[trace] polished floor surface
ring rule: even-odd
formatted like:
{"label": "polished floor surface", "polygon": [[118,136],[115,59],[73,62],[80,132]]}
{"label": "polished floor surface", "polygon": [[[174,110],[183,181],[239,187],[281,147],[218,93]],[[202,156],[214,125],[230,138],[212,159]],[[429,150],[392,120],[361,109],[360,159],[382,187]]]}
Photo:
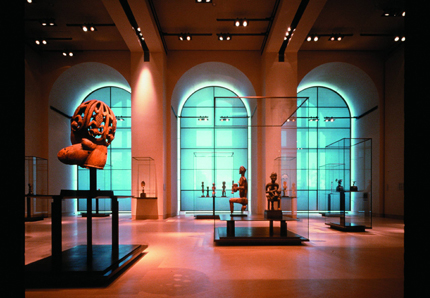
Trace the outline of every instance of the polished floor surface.
{"label": "polished floor surface", "polygon": [[[108,286],[103,288],[47,289],[30,289],[25,292],[25,297],[62,298],[101,297],[105,298],[114,297],[282,297],[404,297],[404,222],[400,220],[374,217],[373,228],[362,232],[342,232],[330,229],[321,215],[313,215],[309,222],[309,241],[299,246],[216,246],[213,241],[214,220],[196,220],[191,216],[180,216],[163,220],[131,220],[131,214],[121,214],[119,224],[120,244],[144,244],[149,246],[142,257]],[[50,219],[46,218],[42,221],[25,223],[25,260],[27,264],[50,255]],[[70,216],[63,219],[63,250],[86,243],[86,219],[78,216]],[[110,244],[110,218],[93,218],[93,244]]]}

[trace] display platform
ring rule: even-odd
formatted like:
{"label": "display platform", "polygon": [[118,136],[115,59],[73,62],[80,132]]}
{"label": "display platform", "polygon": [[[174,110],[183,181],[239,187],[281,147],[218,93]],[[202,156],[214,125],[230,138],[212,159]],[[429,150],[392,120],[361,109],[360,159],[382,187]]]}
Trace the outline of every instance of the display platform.
{"label": "display platform", "polygon": [[[304,237],[292,232],[287,229],[287,221],[295,221],[297,220],[285,215],[280,219],[268,219],[261,215],[253,215],[242,217],[227,215],[220,215],[220,221],[226,221],[226,227],[216,227],[214,230],[214,240],[216,244],[221,245],[299,245],[304,241],[310,241]],[[268,227],[253,227],[249,226],[245,227],[236,227],[235,222],[251,222],[253,221],[264,221],[268,223]],[[274,227],[273,222],[275,221],[280,221],[280,227]]]}
{"label": "display platform", "polygon": [[[107,191],[61,190],[60,195],[44,196],[45,198],[52,197],[51,251],[52,255],[41,260],[25,265],[25,271],[26,277],[25,288],[94,287],[105,286],[111,282],[124,270],[138,259],[147,245],[119,245],[119,225],[118,198],[126,198],[129,196],[115,196],[112,191]],[[78,199],[84,197],[87,201],[87,210],[91,210],[92,198],[110,198],[112,210],[111,245],[93,245],[92,234],[92,213],[87,213],[87,228],[86,232],[87,240],[87,245],[79,245],[64,251],[62,249],[62,201],[66,199]]]}
{"label": "display platform", "polygon": [[53,262],[52,256],[34,262],[25,266],[25,288],[60,288],[69,287],[73,288],[80,287],[95,287],[106,286],[134,262],[144,255],[143,252],[147,247],[146,245],[119,245],[117,257],[113,252],[111,245],[92,245],[92,256],[88,259],[86,245],[79,245],[70,249],[63,251],[61,257],[61,262]]}
{"label": "display platform", "polygon": [[366,228],[366,226],[352,223],[329,222],[331,223],[327,223],[325,224],[330,226],[330,228],[335,229],[340,231],[359,232],[364,232]]}

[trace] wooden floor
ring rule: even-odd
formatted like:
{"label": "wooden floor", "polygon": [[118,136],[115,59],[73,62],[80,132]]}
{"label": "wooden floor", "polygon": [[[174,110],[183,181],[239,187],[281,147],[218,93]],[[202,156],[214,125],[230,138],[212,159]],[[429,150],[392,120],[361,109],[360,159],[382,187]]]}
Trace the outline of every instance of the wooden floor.
{"label": "wooden floor", "polygon": [[[373,228],[362,232],[343,232],[332,229],[325,224],[325,219],[319,215],[313,215],[309,222],[309,240],[297,246],[219,246],[214,243],[214,227],[226,225],[212,220],[197,220],[192,216],[183,216],[161,220],[131,220],[131,214],[122,214],[119,220],[119,244],[133,244],[148,245],[142,257],[106,287],[84,288],[36,289],[26,290],[25,297],[61,298],[106,297],[263,297],[403,297],[404,281],[404,221],[384,218],[373,218]],[[25,223],[25,260],[26,264],[48,257],[50,253],[50,218],[41,221]],[[86,219],[78,216],[70,216],[63,219],[63,251],[86,242]],[[110,218],[93,218],[93,242],[95,244],[110,244]]]}

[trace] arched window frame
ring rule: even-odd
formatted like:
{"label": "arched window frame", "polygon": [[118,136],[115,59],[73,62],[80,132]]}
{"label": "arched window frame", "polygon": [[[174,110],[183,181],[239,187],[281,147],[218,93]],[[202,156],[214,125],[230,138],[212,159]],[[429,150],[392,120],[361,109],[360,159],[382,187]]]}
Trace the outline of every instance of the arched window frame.
{"label": "arched window frame", "polygon": [[[129,90],[116,86],[103,86],[92,91],[83,99],[81,103],[92,99],[96,99],[105,102],[113,111],[117,119],[117,130],[113,141],[108,148],[108,156],[105,168],[101,171],[97,171],[97,189],[104,189],[113,190],[116,195],[131,195],[132,186],[131,181],[131,94]],[[77,183],[78,189],[89,190],[89,170],[77,167]],[[115,90],[122,92],[127,92],[129,97],[126,100],[127,104],[117,105],[115,103],[119,98],[113,100]],[[119,211],[131,211],[131,199],[123,199],[119,201]],[[110,199],[99,199],[99,211],[111,211]],[[86,203],[79,202],[77,208],[78,212],[86,211]],[[97,95],[98,92],[109,91],[108,100]],[[95,202],[93,202],[93,211],[95,208]]]}
{"label": "arched window frame", "polygon": [[[181,207],[181,185],[182,175],[181,171],[182,167],[181,158],[182,160],[181,153],[182,145],[181,147],[182,132],[181,119],[184,118],[183,113],[184,108],[187,102],[193,95],[202,90],[208,88],[219,88],[224,89],[231,93],[230,98],[238,97],[236,98],[240,100],[243,107],[246,111],[246,116],[247,120],[246,124],[247,130],[247,148],[246,165],[247,169],[246,176],[248,180],[248,197],[252,196],[251,195],[251,131],[249,128],[251,119],[250,118],[250,111],[247,102],[238,96],[236,91],[231,90],[230,88],[218,85],[208,85],[200,87],[189,94],[179,107],[179,110],[177,120],[178,133],[177,134],[177,147],[178,151],[177,155],[178,157],[177,164],[178,174],[177,172],[178,182],[177,186],[178,188],[178,214],[185,212]],[[233,180],[234,180],[236,184],[240,177],[239,172],[239,166],[237,170],[232,169],[238,175],[235,175]],[[217,186],[216,184],[217,192],[217,197],[221,196],[222,187],[219,183]],[[215,93],[213,97],[214,103],[218,98],[222,98],[224,96],[215,96]],[[227,181],[226,180],[227,188],[231,188],[231,182]],[[204,188],[206,195],[206,190],[209,185],[205,183]],[[249,200],[248,207],[249,211],[251,207],[251,200]],[[201,189],[197,190],[196,188],[196,193],[200,192],[201,195]],[[210,196],[212,191],[211,189],[212,185],[210,185]],[[214,115],[216,112],[216,107],[214,107]],[[201,210],[206,212],[208,210]],[[193,210],[196,211],[200,211],[200,210]]]}
{"label": "arched window frame", "polygon": [[[297,151],[309,155],[304,158],[308,161],[307,175],[308,184],[309,204],[305,207],[312,211],[322,210],[325,206],[325,200],[323,188],[324,186],[320,184],[320,169],[324,164],[324,148],[331,143],[343,138],[351,138],[352,134],[352,118],[350,108],[345,98],[338,92],[330,88],[316,85],[308,87],[299,91],[297,96],[309,96],[308,102],[302,105],[302,102],[298,102],[298,106],[301,105],[301,114],[297,116],[302,119],[301,125],[297,123],[297,148],[307,148],[307,150]],[[328,91],[336,95],[338,99],[342,100],[343,106],[320,106],[320,90]],[[334,118],[334,125],[338,121],[343,121],[348,123],[348,127],[330,127],[332,122],[325,122],[325,117]],[[322,133],[329,130],[337,133],[336,138],[329,141],[321,139],[326,137]],[[336,115],[333,110],[337,108],[347,109],[347,115]],[[311,91],[315,88],[316,98],[312,98],[307,92]],[[339,133],[339,130],[349,131],[345,134]],[[298,210],[301,209],[298,201]],[[317,116],[319,121],[314,121]],[[330,113],[325,115],[328,110]],[[303,170],[301,174],[306,173]]]}

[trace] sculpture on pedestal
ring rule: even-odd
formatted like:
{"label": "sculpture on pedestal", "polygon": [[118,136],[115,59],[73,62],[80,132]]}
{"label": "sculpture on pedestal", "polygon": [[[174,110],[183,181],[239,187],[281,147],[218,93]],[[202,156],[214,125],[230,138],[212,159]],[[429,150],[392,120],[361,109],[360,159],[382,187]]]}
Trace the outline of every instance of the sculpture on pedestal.
{"label": "sculpture on pedestal", "polygon": [[71,120],[71,141],[72,145],[64,148],[59,151],[57,155],[60,161],[66,164],[75,164],[85,168],[90,168],[103,169],[106,163],[107,157],[107,148],[114,139],[117,125],[116,117],[112,111],[104,102],[96,100],[91,100],[81,104],[76,110]]}
{"label": "sculpture on pedestal", "polygon": [[280,210],[281,210],[281,196],[280,198],[281,191],[279,187],[278,183],[276,183],[277,177],[277,173],[273,172],[270,177],[272,181],[266,184],[266,195],[268,202],[268,210],[275,210],[274,207],[274,202],[277,202],[278,206],[277,210]]}
{"label": "sculpture on pedestal", "polygon": [[212,190],[212,196],[214,197],[216,193],[216,190],[215,183],[213,183]]}
{"label": "sculpture on pedestal", "polygon": [[142,193],[141,191],[140,198],[146,198],[146,194],[144,190],[145,185],[145,181],[141,181]]}
{"label": "sculpture on pedestal", "polygon": [[239,191],[239,198],[232,198],[229,200],[231,213],[233,213],[234,209],[234,203],[238,203],[242,205],[241,210],[242,214],[244,210],[245,210],[248,203],[247,194],[248,187],[247,180],[245,176],[245,174],[246,170],[244,166],[241,166],[239,170],[241,177],[238,183],[239,184],[233,184],[232,189],[232,193]]}
{"label": "sculpture on pedestal", "polygon": [[226,197],[226,183],[224,180],[222,183],[222,197]]}

